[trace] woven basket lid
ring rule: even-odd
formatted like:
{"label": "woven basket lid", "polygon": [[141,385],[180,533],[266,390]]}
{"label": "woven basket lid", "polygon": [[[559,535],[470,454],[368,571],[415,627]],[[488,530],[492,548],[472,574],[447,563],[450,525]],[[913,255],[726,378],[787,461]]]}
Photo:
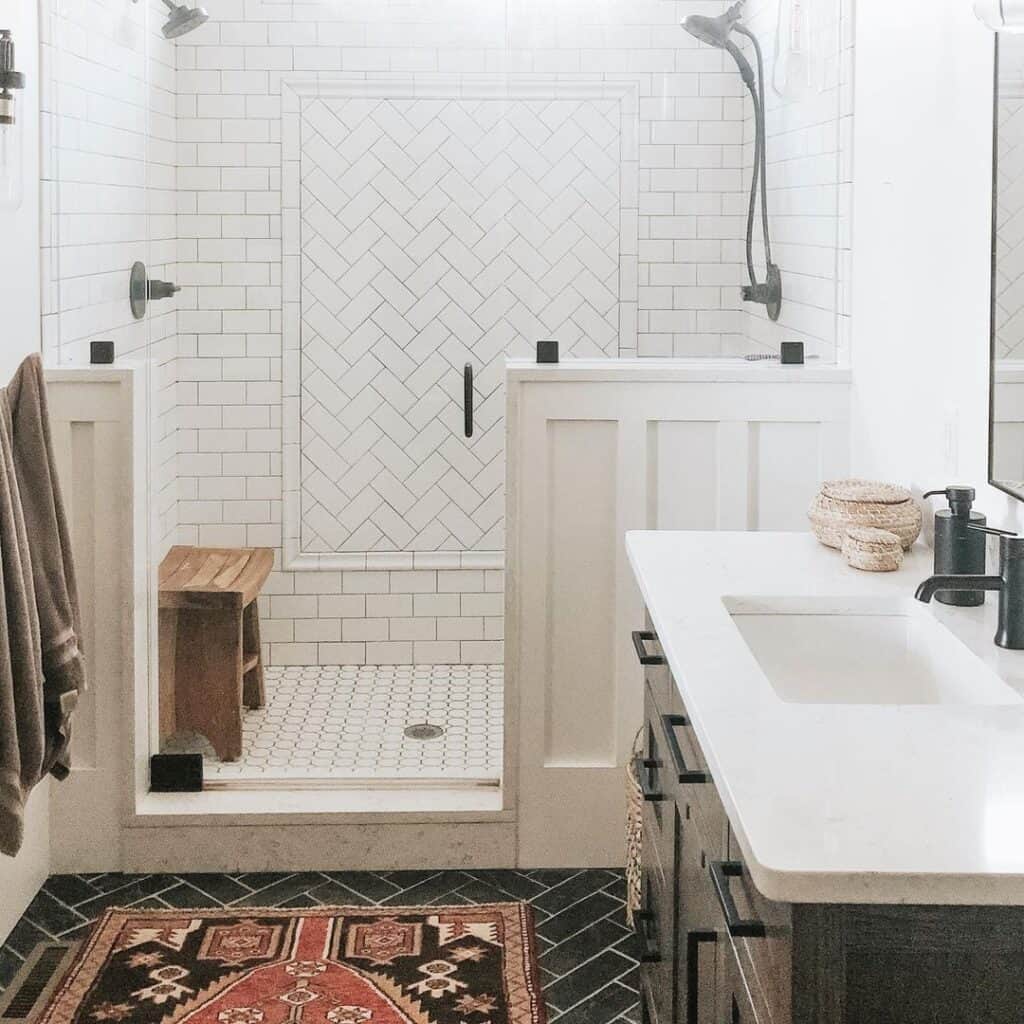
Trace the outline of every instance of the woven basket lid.
{"label": "woven basket lid", "polygon": [[824,481],[821,490],[826,497],[836,500],[858,503],[885,504],[899,504],[911,500],[912,494],[903,487],[891,484],[854,478]]}
{"label": "woven basket lid", "polygon": [[902,550],[900,538],[892,532],[872,527],[848,527],[846,531],[847,538],[861,547],[881,551],[896,549]]}

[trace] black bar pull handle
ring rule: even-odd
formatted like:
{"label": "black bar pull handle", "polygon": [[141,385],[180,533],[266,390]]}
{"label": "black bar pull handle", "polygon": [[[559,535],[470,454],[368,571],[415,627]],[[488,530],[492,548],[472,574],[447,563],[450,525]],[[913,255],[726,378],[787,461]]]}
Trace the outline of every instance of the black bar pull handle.
{"label": "black bar pull handle", "polygon": [[737,861],[713,861],[710,865],[710,872],[718,900],[721,907],[729,934],[734,937],[759,938],[765,937],[766,931],[764,923],[759,920],[740,918],[730,888],[729,879],[742,877],[744,870],[742,863]]}
{"label": "black bar pull handle", "polygon": [[641,962],[650,963],[658,963],[662,959],[657,940],[652,934],[655,930],[655,914],[649,911],[636,911],[633,916],[634,928],[640,953],[639,958]]}
{"label": "black bar pull handle", "polygon": [[467,438],[473,437],[474,429],[474,406],[473,373],[472,364],[466,363],[464,367],[464,433]]}
{"label": "black bar pull handle", "polygon": [[655,633],[648,631],[632,631],[631,635],[633,644],[640,664],[645,665],[663,665],[667,662],[663,656],[654,654],[649,654],[646,650],[644,644],[645,641],[657,639]]}
{"label": "black bar pull handle", "polygon": [[676,732],[677,728],[689,726],[689,721],[684,715],[664,714],[661,719],[668,747],[680,784],[703,784],[710,781],[707,773],[699,769],[690,769],[687,765]]}
{"label": "black bar pull handle", "polygon": [[659,802],[665,800],[665,794],[657,789],[652,778],[653,771],[662,767],[662,762],[654,759],[645,758],[637,754],[634,759],[634,770],[639,783],[643,799],[649,802]]}

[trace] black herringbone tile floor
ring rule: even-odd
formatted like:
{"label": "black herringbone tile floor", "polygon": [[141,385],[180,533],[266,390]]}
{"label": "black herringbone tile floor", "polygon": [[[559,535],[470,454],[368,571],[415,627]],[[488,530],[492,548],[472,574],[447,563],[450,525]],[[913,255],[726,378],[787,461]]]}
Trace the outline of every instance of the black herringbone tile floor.
{"label": "black herringbone tile floor", "polygon": [[473,904],[517,900],[529,902],[535,910],[541,971],[551,1024],[637,1024],[639,1018],[634,940],[624,921],[625,881],[621,872],[603,870],[467,871],[439,871],[128,875],[124,874],[60,875],[50,877],[0,950],[0,991],[13,978],[24,958],[40,941],[80,939],[98,915],[110,906],[180,908],[268,906]]}

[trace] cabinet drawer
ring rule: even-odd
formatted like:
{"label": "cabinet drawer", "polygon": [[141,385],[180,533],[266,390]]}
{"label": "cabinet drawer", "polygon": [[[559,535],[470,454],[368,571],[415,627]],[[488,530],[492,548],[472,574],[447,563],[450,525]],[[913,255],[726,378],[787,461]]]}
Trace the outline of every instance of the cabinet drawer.
{"label": "cabinet drawer", "polygon": [[642,760],[638,768],[644,793],[644,840],[645,854],[649,845],[655,847],[666,872],[672,873],[675,869],[673,832],[674,802],[677,789],[671,770],[671,756],[667,747],[662,714],[649,687],[645,686],[645,709]]}
{"label": "cabinet drawer", "polygon": [[771,1024],[770,1020],[759,1010],[749,990],[734,950],[728,943],[721,943],[719,951],[719,972],[720,982],[717,994],[718,999],[717,1016],[717,1024]]}
{"label": "cabinet drawer", "polygon": [[725,917],[742,924],[730,936],[733,952],[759,1018],[774,1024],[790,1024],[792,1017],[792,917],[790,905],[767,900],[754,886],[734,836],[729,837],[729,859],[717,865],[717,888],[726,899]]}
{"label": "cabinet drawer", "polygon": [[706,842],[700,831],[697,819],[692,817],[681,822],[678,862],[677,992],[677,1021],[681,1024],[720,1024],[716,1012],[716,995],[718,988],[718,946],[724,941],[721,932],[721,914],[707,867]]}
{"label": "cabinet drawer", "polygon": [[703,753],[677,689],[673,682],[670,715],[663,722],[665,736],[664,743],[673,770],[672,777],[678,784],[677,800],[688,803],[692,815],[698,819],[701,831],[705,837],[707,854],[715,859],[726,857],[728,827],[727,818]]}
{"label": "cabinet drawer", "polygon": [[675,913],[672,878],[664,876],[656,859],[643,865],[642,909],[634,918],[641,958],[640,971],[641,994],[646,1016],[655,1024],[674,1024],[675,988],[674,967]]}

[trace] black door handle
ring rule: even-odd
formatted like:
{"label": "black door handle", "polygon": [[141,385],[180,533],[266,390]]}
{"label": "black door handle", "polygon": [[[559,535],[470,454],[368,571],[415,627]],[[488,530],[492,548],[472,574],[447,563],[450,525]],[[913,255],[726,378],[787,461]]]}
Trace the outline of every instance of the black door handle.
{"label": "black door handle", "polygon": [[677,715],[661,715],[662,724],[670,754],[677,774],[679,783],[684,784],[703,784],[709,781],[707,773],[699,769],[691,769],[687,766],[675,729],[679,727],[685,727],[689,725],[689,721],[685,716]]}
{"label": "black door handle", "polygon": [[649,802],[659,802],[665,800],[665,794],[655,785],[654,773],[662,767],[662,762],[655,759],[645,758],[638,754],[633,759],[635,773],[638,780],[643,799]]}
{"label": "black door handle", "polygon": [[733,937],[763,938],[767,933],[764,923],[758,920],[740,918],[729,885],[729,879],[742,877],[744,870],[742,863],[737,861],[713,861],[710,865],[710,873],[717,897],[722,910],[728,932]]}
{"label": "black door handle", "polygon": [[466,363],[464,367],[464,433],[467,438],[472,437],[474,429],[474,414],[473,369],[471,363]]}
{"label": "black door handle", "polygon": [[662,958],[656,935],[656,923],[655,914],[650,911],[636,911],[633,916],[635,933],[639,950],[638,960],[645,963],[659,963]]}
{"label": "black door handle", "polygon": [[632,642],[639,661],[643,665],[663,665],[667,662],[663,656],[655,654],[650,654],[645,650],[644,641],[657,639],[655,633],[648,631],[640,631],[638,630],[631,633]]}

